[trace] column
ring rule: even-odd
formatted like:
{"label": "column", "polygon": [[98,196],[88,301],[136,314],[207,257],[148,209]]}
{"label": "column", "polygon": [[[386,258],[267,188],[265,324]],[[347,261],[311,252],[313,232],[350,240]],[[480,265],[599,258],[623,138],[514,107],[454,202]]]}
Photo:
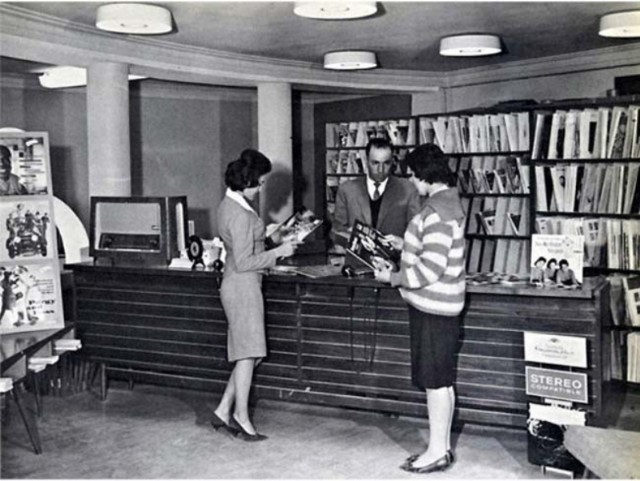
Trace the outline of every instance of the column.
{"label": "column", "polygon": [[131,196],[131,176],[129,100],[128,65],[119,63],[105,63],[92,63],[88,69],[87,94],[89,196]]}
{"label": "column", "polygon": [[272,161],[272,171],[261,193],[260,204],[260,215],[266,223],[281,222],[291,215],[293,211],[292,136],[292,99],[291,84],[283,82],[265,83],[258,85],[258,149]]}

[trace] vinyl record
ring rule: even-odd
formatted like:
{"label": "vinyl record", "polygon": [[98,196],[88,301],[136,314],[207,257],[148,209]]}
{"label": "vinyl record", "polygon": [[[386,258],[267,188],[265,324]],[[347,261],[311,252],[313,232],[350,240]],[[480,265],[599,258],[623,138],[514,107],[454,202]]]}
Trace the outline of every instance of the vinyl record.
{"label": "vinyl record", "polygon": [[188,238],[188,244],[187,255],[191,261],[201,261],[203,254],[204,250],[202,240],[197,236],[193,235]]}

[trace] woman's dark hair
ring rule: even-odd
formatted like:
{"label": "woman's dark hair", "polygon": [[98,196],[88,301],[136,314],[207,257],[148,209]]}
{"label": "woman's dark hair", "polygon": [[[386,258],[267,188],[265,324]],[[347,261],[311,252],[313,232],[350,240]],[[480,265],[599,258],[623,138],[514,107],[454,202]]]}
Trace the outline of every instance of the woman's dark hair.
{"label": "woman's dark hair", "polygon": [[406,163],[411,169],[416,177],[421,180],[430,183],[441,183],[451,187],[455,185],[456,179],[454,174],[449,166],[449,159],[437,145],[429,143],[418,146],[406,156]]}
{"label": "woman's dark hair", "polygon": [[547,263],[547,267],[550,267],[552,263],[556,263],[557,265],[557,259],[555,258],[550,258]]}
{"label": "woman's dark hair", "polygon": [[561,259],[558,264],[560,266],[558,267],[567,266],[567,267],[569,266],[569,262],[565,259]]}
{"label": "woman's dark hair", "polygon": [[546,258],[543,256],[539,257],[535,262],[534,264],[535,266],[538,262],[543,261],[541,262],[546,263]]}
{"label": "woman's dark hair", "polygon": [[239,158],[231,162],[227,167],[225,174],[225,185],[234,191],[241,191],[246,188],[258,187],[260,177],[270,172],[272,167],[270,161],[265,155],[258,151],[253,149],[246,149],[241,154]]}

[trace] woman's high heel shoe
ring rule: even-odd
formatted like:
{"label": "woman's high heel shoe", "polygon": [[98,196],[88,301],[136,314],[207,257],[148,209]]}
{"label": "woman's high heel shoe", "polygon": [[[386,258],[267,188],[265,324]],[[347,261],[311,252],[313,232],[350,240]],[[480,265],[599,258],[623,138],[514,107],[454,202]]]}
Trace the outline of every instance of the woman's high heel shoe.
{"label": "woman's high heel shoe", "polygon": [[245,441],[254,442],[258,441],[262,441],[268,439],[268,436],[258,433],[252,434],[246,431],[238,421],[232,416],[230,420],[230,424],[237,432],[236,436],[241,438]]}
{"label": "woman's high heel shoe", "polygon": [[233,427],[228,424],[223,420],[214,412],[211,421],[210,421],[213,428],[217,431],[221,429],[228,431],[231,435],[238,436],[238,430],[234,427]]}

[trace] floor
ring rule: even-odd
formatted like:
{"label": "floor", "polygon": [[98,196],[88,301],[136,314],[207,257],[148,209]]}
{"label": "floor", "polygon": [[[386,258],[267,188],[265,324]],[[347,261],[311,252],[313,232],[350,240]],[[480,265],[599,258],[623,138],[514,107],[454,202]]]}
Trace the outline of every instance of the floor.
{"label": "floor", "polygon": [[[397,468],[407,455],[425,449],[428,430],[425,420],[342,409],[259,400],[254,415],[254,422],[270,439],[259,443],[248,443],[214,431],[208,423],[211,411],[216,405],[218,395],[138,384],[130,391],[125,383],[113,383],[106,402],[101,402],[95,392],[86,392],[66,397],[45,397],[45,412],[39,423],[44,453],[34,455],[17,412],[10,402],[2,432],[1,478],[58,479],[134,478],[267,479],[368,479],[411,478],[416,476]],[[453,435],[457,461],[449,471],[431,475],[433,479],[446,478],[506,479],[564,478],[554,473],[542,474],[540,468],[527,462],[525,431],[466,425]],[[640,394],[625,402],[619,417],[629,424],[640,423]]]}

